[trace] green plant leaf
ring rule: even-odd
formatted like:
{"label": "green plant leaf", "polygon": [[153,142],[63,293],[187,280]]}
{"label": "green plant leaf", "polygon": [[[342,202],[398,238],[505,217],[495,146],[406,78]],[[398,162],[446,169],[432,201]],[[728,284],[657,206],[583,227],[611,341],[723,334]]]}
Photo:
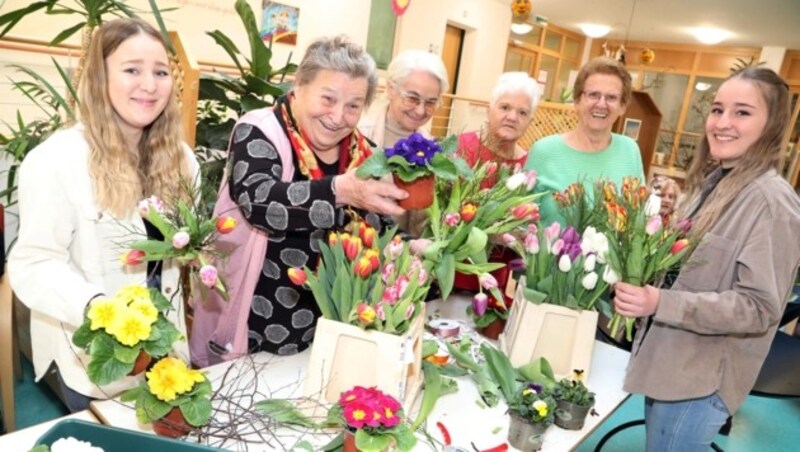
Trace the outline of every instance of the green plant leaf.
{"label": "green plant leaf", "polygon": [[73,334],[72,339],[73,344],[83,349],[87,349],[89,346],[93,338],[97,335],[100,330],[92,331],[90,327],[90,321],[86,320]]}
{"label": "green plant leaf", "polygon": [[80,30],[87,25],[85,21],[77,24],[62,31],[55,37],[50,41],[49,46],[56,46]]}
{"label": "green plant leaf", "polygon": [[107,334],[98,334],[91,343],[90,352],[91,360],[87,367],[87,373],[91,381],[99,385],[104,385],[115,381],[121,378],[130,372],[133,368],[133,363],[125,363],[118,360],[114,357],[116,341]]}
{"label": "green plant leaf", "polygon": [[[174,407],[170,404],[158,399],[147,391],[143,391],[136,404],[137,416],[140,420],[144,418],[146,422],[152,422],[162,418]],[[140,417],[140,409],[142,413],[142,417]]]}
{"label": "green plant leaf", "polygon": [[381,178],[390,172],[387,159],[384,152],[379,150],[375,152],[362,163],[356,170],[356,176],[362,179],[373,178]]}
{"label": "green plant leaf", "polygon": [[215,30],[207,33],[218,45],[222,47],[225,52],[230,56],[242,76],[244,77],[245,71],[241,64],[237,55],[241,53],[237,47],[230,38],[219,30]]}
{"label": "green plant leaf", "polygon": [[357,448],[363,452],[379,452],[387,449],[391,443],[391,437],[387,434],[371,434],[363,429],[358,429],[355,434],[355,443]]}
{"label": "green plant leaf", "polygon": [[486,360],[488,369],[495,382],[498,384],[503,395],[507,402],[512,401],[518,390],[518,384],[515,382],[517,373],[506,354],[484,343],[481,346],[481,350]]}
{"label": "green plant leaf", "polygon": [[120,362],[134,364],[140,352],[140,347],[136,346],[132,347],[128,347],[120,343],[114,343],[114,358]]}
{"label": "green plant leaf", "polygon": [[435,271],[436,275],[442,295],[442,299],[446,301],[453,287],[455,276],[455,260],[453,254],[446,253],[443,254],[440,262]]}
{"label": "green plant leaf", "polygon": [[210,418],[212,413],[212,406],[209,399],[201,396],[196,396],[184,402],[179,405],[181,412],[188,423],[195,427],[200,427],[206,424]]}

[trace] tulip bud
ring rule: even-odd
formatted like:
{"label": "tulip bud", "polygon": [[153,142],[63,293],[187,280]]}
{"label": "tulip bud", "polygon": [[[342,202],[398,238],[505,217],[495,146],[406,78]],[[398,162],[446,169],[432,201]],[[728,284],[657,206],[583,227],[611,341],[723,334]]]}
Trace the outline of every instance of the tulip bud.
{"label": "tulip bud", "polygon": [[672,246],[670,252],[672,255],[676,255],[682,251],[689,245],[689,241],[686,239],[680,239],[675,242]]}
{"label": "tulip bud", "polygon": [[647,199],[644,209],[645,215],[650,216],[659,214],[661,206],[661,197],[654,193],[651,193]]}
{"label": "tulip bud", "polygon": [[526,173],[517,173],[507,178],[505,183],[506,187],[509,191],[513,191],[520,187],[524,183],[526,182]]}
{"label": "tulip bud", "polygon": [[565,245],[564,240],[559,238],[553,244],[550,250],[552,255],[559,255],[562,251],[563,250]]}
{"label": "tulip bud", "polygon": [[370,226],[365,223],[361,223],[359,230],[359,235],[365,247],[370,248],[372,247],[377,234],[376,230]]}
{"label": "tulip bud", "polygon": [[582,286],[587,290],[591,291],[595,288],[598,281],[598,275],[594,272],[590,272],[583,277],[581,281]]}
{"label": "tulip bud", "polygon": [[559,259],[558,266],[560,271],[565,272],[565,273],[570,271],[572,266],[571,263],[569,255],[565,254],[566,255],[562,255]]}
{"label": "tulip bud", "polygon": [[486,290],[490,290],[498,287],[498,283],[495,277],[488,273],[483,273],[479,275],[479,281],[481,286]]}
{"label": "tulip bud", "polygon": [[398,288],[398,292],[399,298],[403,296],[409,284],[409,279],[407,275],[403,274],[396,280],[395,284]]}
{"label": "tulip bud", "polygon": [[405,313],[405,318],[406,320],[410,320],[413,316],[415,311],[415,306],[413,303],[409,305]]}
{"label": "tulip bud", "polygon": [[339,240],[339,236],[335,232],[331,232],[328,236],[328,243],[330,247],[333,247],[337,245]]}
{"label": "tulip bud", "polygon": [[450,213],[445,215],[444,220],[446,225],[450,227],[455,227],[460,221],[460,214],[456,213]]}
{"label": "tulip bud", "polygon": [[593,272],[595,268],[596,264],[596,257],[594,254],[590,254],[585,258],[584,263],[584,270],[587,272]]}
{"label": "tulip bud", "polygon": [[474,218],[476,214],[478,209],[477,204],[473,203],[466,203],[461,207],[460,212],[461,217],[464,222],[470,222]]}
{"label": "tulip bud", "polygon": [[363,278],[367,278],[371,274],[372,270],[372,265],[368,257],[362,256],[355,264],[353,268],[355,274]]}
{"label": "tulip bud", "polygon": [[236,227],[237,223],[233,217],[229,216],[222,216],[217,219],[216,223],[216,227],[217,231],[221,234],[226,234],[232,231]]}
{"label": "tulip bud", "polygon": [[179,231],[173,235],[172,242],[172,246],[176,249],[183,249],[190,241],[191,237],[187,232],[183,231]]}
{"label": "tulip bud", "polygon": [[533,189],[537,182],[537,173],[535,170],[531,170],[526,173],[526,177],[525,181],[527,190],[529,190],[529,191]]}
{"label": "tulip bud", "polygon": [[200,269],[199,274],[201,281],[207,288],[212,288],[217,285],[218,275],[217,269],[214,266],[210,265],[205,265]]}
{"label": "tulip bud", "polygon": [[382,297],[382,301],[389,305],[394,305],[398,301],[399,297],[399,288],[396,284],[385,288]]}
{"label": "tulip bud", "polygon": [[621,280],[619,277],[609,264],[605,268],[603,276],[604,281],[611,286],[612,286]]}
{"label": "tulip bud", "polygon": [[484,315],[488,307],[488,296],[482,292],[477,294],[473,297],[472,304],[472,308],[473,312],[476,316],[480,317]]}
{"label": "tulip bud", "polygon": [[303,269],[297,268],[288,268],[287,272],[289,279],[296,285],[301,286],[305,283],[307,279],[307,275]]}
{"label": "tulip bud", "polygon": [[380,258],[378,250],[374,248],[369,248],[364,252],[363,257],[368,259],[370,263],[371,267],[371,272],[380,269]]}
{"label": "tulip bud", "polygon": [[511,209],[512,216],[517,220],[521,220],[528,219],[532,221],[538,220],[539,212],[538,205],[531,203],[527,203],[515,207]]}
{"label": "tulip bud", "polygon": [[379,302],[376,306],[375,309],[376,315],[379,320],[384,321],[386,320],[385,310],[384,309],[383,304]]}
{"label": "tulip bud", "polygon": [[142,200],[138,204],[138,208],[140,215],[144,218],[148,218],[150,214],[150,207],[154,208],[157,213],[164,213],[164,202],[154,195]]}
{"label": "tulip bud", "polygon": [[141,250],[129,249],[123,253],[120,257],[121,262],[125,265],[138,265],[143,262],[145,257],[145,253]]}
{"label": "tulip bud", "polygon": [[363,302],[359,303],[356,310],[358,319],[361,323],[367,325],[372,324],[375,320],[377,314],[372,306]]}
{"label": "tulip bud", "polygon": [[392,262],[388,262],[390,263],[385,264],[382,271],[382,280],[384,283],[388,283],[394,275],[394,274],[396,270],[396,265]]}
{"label": "tulip bud", "polygon": [[540,247],[538,237],[537,235],[528,233],[524,240],[524,244],[526,252],[530,254],[538,254]]}
{"label": "tulip bud", "polygon": [[660,230],[662,225],[663,220],[660,215],[652,215],[648,220],[646,224],[645,230],[646,234],[651,236]]}
{"label": "tulip bud", "polygon": [[395,236],[385,247],[384,253],[390,260],[394,260],[402,254],[404,250],[404,245],[401,238],[399,236]]}
{"label": "tulip bud", "polygon": [[501,238],[503,242],[506,246],[512,246],[517,240],[515,236],[509,233],[505,233],[503,234],[502,234]]}
{"label": "tulip bud", "polygon": [[357,257],[361,250],[362,244],[360,237],[354,237],[349,234],[342,234],[342,244],[345,254],[350,261],[353,261]]}
{"label": "tulip bud", "polygon": [[677,222],[675,226],[677,230],[678,230],[684,235],[688,234],[690,232],[692,225],[692,220],[687,218],[681,220]]}

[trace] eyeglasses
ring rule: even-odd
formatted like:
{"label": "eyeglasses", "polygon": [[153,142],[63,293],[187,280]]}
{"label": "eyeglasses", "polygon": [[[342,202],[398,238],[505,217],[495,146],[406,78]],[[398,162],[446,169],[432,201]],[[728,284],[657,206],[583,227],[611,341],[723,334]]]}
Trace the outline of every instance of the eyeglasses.
{"label": "eyeglasses", "polygon": [[621,95],[617,94],[605,94],[598,91],[592,91],[588,92],[582,92],[590,101],[595,103],[599,101],[604,98],[607,104],[611,105],[615,105],[621,103]]}
{"label": "eyeglasses", "polygon": [[400,94],[404,107],[409,108],[417,108],[420,104],[424,104],[425,110],[431,111],[438,107],[440,102],[439,98],[433,98],[423,99],[415,93],[411,93],[396,86],[393,87]]}

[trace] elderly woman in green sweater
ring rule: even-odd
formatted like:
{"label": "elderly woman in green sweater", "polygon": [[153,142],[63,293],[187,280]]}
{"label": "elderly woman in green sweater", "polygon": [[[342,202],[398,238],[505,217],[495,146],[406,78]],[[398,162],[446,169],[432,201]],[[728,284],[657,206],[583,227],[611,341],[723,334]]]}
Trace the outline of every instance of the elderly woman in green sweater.
{"label": "elderly woman in green sweater", "polygon": [[[592,183],[599,178],[610,179],[619,185],[624,176],[635,176],[644,181],[643,167],[639,148],[636,142],[628,137],[612,133],[614,122],[624,114],[631,98],[632,82],[629,73],[619,62],[605,57],[598,57],[588,62],[580,71],[574,84],[575,107],[578,117],[577,128],[563,134],[544,137],[533,144],[525,166],[525,170],[536,170],[538,175],[537,192],[555,192],[565,190],[570,184],[581,181],[585,186],[587,194],[592,196]],[[542,224],[549,224],[554,221],[564,222],[551,195],[540,199],[540,211]]]}

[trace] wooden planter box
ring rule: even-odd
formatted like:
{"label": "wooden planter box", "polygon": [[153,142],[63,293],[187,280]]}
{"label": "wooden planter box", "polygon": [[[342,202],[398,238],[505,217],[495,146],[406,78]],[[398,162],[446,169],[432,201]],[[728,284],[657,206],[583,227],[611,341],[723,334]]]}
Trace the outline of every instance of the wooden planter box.
{"label": "wooden planter box", "polygon": [[598,316],[596,311],[579,311],[555,305],[545,304],[535,304],[525,299],[523,292],[524,282],[520,281],[504,332],[499,337],[501,349],[508,355],[512,364],[518,367],[526,364],[536,358],[545,357],[551,365],[556,378],[570,377],[574,369],[583,369],[585,379],[589,376]]}
{"label": "wooden planter box", "polygon": [[422,386],[421,358],[425,311],[422,304],[422,310],[417,316],[408,332],[401,336],[374,331],[365,331],[355,326],[322,318],[318,319],[307,370],[304,395],[325,405],[337,402],[341,393],[355,386],[376,387],[387,394],[397,398],[408,413]]}

